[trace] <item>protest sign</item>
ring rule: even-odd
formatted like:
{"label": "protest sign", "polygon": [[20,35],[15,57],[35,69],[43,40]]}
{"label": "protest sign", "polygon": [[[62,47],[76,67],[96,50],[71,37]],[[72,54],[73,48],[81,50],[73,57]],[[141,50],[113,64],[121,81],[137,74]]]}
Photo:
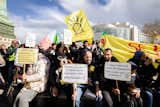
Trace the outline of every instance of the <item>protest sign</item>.
{"label": "protest sign", "polygon": [[36,35],[33,33],[27,33],[26,37],[26,41],[25,46],[28,47],[35,47],[36,43]]}
{"label": "protest sign", "polygon": [[88,82],[88,66],[85,64],[66,64],[64,65],[63,65],[62,80],[63,82],[68,83],[72,83],[83,84],[87,84]]}
{"label": "protest sign", "polygon": [[125,81],[130,81],[131,79],[131,65],[129,63],[125,63],[113,62],[106,62],[105,64],[104,73],[104,77],[108,79],[116,80]]}
{"label": "protest sign", "polygon": [[69,45],[73,44],[72,43],[72,32],[70,30],[66,29],[64,29],[64,44]]}
{"label": "protest sign", "polygon": [[33,64],[37,61],[38,57],[38,49],[24,48],[18,48],[16,55],[16,62],[14,63],[21,64]]}

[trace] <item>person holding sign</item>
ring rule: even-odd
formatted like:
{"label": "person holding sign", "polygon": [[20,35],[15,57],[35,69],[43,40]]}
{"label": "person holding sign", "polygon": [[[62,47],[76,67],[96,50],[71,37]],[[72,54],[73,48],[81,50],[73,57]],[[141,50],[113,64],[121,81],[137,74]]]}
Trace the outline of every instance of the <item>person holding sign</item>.
{"label": "person holding sign", "polygon": [[135,63],[138,67],[137,69],[137,73],[139,77],[140,78],[137,78],[136,86],[140,88],[141,89],[141,93],[142,97],[144,103],[143,103],[145,107],[152,107],[154,100],[153,102],[154,98],[153,99],[154,95],[152,91],[152,88],[153,76],[156,75],[157,72],[154,66],[153,67],[153,62],[151,58],[150,60],[150,58],[146,56],[145,52],[144,52],[140,50],[139,50],[137,51],[136,51],[133,57],[134,58],[129,59],[129,61],[131,61]]}
{"label": "person holding sign", "polygon": [[[88,50],[86,50],[85,52],[84,50],[83,57],[83,61],[80,63],[87,64],[88,66],[88,84],[83,85],[81,84],[77,85],[76,94],[76,96],[72,96],[74,97],[72,98],[76,100],[76,107],[86,106],[87,103],[87,106],[91,104],[88,103],[91,103],[92,107],[94,106],[99,107],[100,107],[101,102],[102,98],[101,92],[98,89],[98,85],[96,81],[96,76],[95,67],[93,63],[92,65],[92,52]],[[87,94],[90,95],[92,96],[87,96]],[[97,100],[96,98],[97,95]]]}
{"label": "person holding sign", "polygon": [[136,71],[138,67],[134,62],[130,61],[127,63],[131,64],[131,79],[130,81],[122,82],[124,83],[120,86],[124,89],[122,90],[121,91],[122,99],[121,103],[121,107],[132,107],[130,106],[135,107],[143,107],[143,101],[141,97],[140,92],[141,92],[139,88],[137,88],[135,84],[136,80],[138,77]]}
{"label": "person holding sign", "polygon": [[59,94],[60,89],[59,89],[61,85],[61,81],[59,80],[61,80],[62,66],[63,64],[67,63],[66,56],[64,53],[64,48],[63,44],[57,44],[56,50],[55,52],[55,56],[53,57],[54,61],[54,66],[51,67],[50,78],[49,82],[51,94],[52,96],[57,97]]}
{"label": "person holding sign", "polygon": [[119,88],[118,88],[115,80],[105,79],[104,76],[104,70],[105,62],[118,62],[118,60],[113,56],[112,55],[112,50],[109,48],[108,48],[104,50],[104,54],[102,58],[100,60],[98,64],[97,77],[97,78],[100,83],[99,91],[100,90],[102,91],[104,99],[104,105],[108,107],[118,107],[117,103],[118,104],[119,104],[118,97],[119,94],[120,96],[120,92]]}
{"label": "person holding sign", "polygon": [[34,97],[36,97],[37,94],[45,91],[46,90],[46,86],[48,79],[49,70],[50,66],[50,62],[47,57],[44,56],[42,52],[39,52],[38,55],[38,61],[34,64],[29,65],[28,69],[27,67],[27,72],[22,75],[22,78],[25,82],[25,86],[21,90],[17,96],[14,102],[13,107],[29,107],[29,102],[31,102]]}
{"label": "person holding sign", "polygon": [[89,49],[88,41],[86,39],[83,43],[83,47],[80,47],[78,50],[78,54],[77,52],[78,55],[77,62],[81,62],[83,59],[83,53],[87,50]]}
{"label": "person holding sign", "polygon": [[63,98],[66,97],[67,102],[66,107],[71,107],[72,105],[71,93],[72,91],[71,92],[72,86],[69,84],[64,84],[64,83],[61,79],[62,70],[62,66],[67,63],[68,63],[67,57],[64,52],[64,45],[62,43],[58,43],[56,49],[55,54],[53,58],[54,62],[54,66],[51,66],[49,81],[49,86],[50,92],[53,97],[59,98],[59,96],[63,96]]}

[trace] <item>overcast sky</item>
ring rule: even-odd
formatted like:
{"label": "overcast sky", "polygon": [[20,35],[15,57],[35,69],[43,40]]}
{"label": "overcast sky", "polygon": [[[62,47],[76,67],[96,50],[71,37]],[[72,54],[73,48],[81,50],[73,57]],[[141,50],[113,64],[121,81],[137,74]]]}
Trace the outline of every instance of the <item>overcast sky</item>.
{"label": "overcast sky", "polygon": [[7,6],[8,4],[8,17],[14,22],[15,26],[15,33],[18,39],[24,41],[24,37],[26,33],[27,32],[31,32],[36,33],[38,37],[38,41],[44,36],[53,31],[53,30],[57,30],[58,32],[62,32],[64,28],[67,28],[64,22],[64,17],[77,10],[82,9],[84,10],[91,24],[91,25],[108,23],[117,22],[117,21],[122,22],[126,22],[126,21],[136,25],[141,26],[145,23],[150,22],[156,20],[160,20],[160,0],[6,0],[8,1]]}

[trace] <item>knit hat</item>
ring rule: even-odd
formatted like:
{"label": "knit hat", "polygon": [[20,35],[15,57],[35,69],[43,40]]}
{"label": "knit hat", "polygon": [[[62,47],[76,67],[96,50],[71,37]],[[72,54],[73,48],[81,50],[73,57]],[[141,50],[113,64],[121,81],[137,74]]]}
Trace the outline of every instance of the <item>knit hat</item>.
{"label": "knit hat", "polygon": [[136,59],[138,59],[145,53],[143,51],[136,51],[134,55],[135,60]]}

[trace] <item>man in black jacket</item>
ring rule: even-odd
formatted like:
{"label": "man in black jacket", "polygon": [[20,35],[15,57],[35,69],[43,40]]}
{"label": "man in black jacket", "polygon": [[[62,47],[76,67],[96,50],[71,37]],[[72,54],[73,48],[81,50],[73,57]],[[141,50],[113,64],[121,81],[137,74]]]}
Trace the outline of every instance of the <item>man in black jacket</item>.
{"label": "man in black jacket", "polygon": [[104,98],[105,106],[110,107],[114,107],[112,106],[118,107],[117,104],[118,100],[118,96],[116,96],[120,94],[120,90],[119,90],[117,86],[116,88],[116,82],[115,80],[105,79],[104,76],[104,70],[105,62],[117,62],[119,61],[115,58],[117,57],[112,56],[112,50],[109,48],[108,48],[104,50],[104,54],[102,58],[100,60],[98,64],[98,70],[96,74],[97,74],[97,78],[99,82],[100,85],[99,90],[101,90],[103,94]]}

